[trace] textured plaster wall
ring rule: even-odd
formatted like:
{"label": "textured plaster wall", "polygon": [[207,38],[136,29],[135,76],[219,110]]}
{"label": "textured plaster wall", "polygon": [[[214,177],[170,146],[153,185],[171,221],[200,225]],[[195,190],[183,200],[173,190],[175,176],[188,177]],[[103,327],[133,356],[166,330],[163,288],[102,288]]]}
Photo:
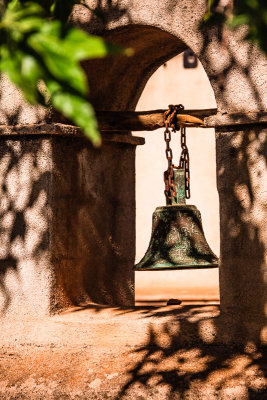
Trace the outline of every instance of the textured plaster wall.
{"label": "textured plaster wall", "polygon": [[[267,100],[265,87],[266,77],[266,59],[260,52],[249,44],[240,41],[246,32],[241,29],[236,33],[224,32],[222,41],[218,40],[217,32],[207,31],[204,36],[198,28],[205,10],[205,0],[198,1],[170,0],[166,1],[154,0],[143,2],[139,0],[123,0],[119,2],[107,0],[102,1],[86,0],[87,8],[78,5],[74,7],[73,18],[74,23],[91,32],[105,35],[108,39],[134,48],[135,54],[132,58],[118,57],[114,59],[96,61],[85,63],[85,67],[90,73],[91,95],[96,107],[100,109],[127,109],[134,108],[147,80],[160,65],[189,46],[199,57],[208,75],[216,97],[217,106],[222,112],[245,111],[256,111],[266,109]],[[41,108],[31,107],[24,101],[15,87],[2,77],[0,83],[0,124],[37,123],[50,118],[50,115]],[[112,102],[104,93],[112,93]],[[89,10],[96,10],[95,15]],[[97,79],[101,74],[101,82]]]}
{"label": "textured plaster wall", "polygon": [[1,316],[40,316],[61,310],[69,306],[81,304],[91,301],[102,303],[122,305],[133,305],[134,299],[133,274],[132,267],[134,262],[135,240],[134,222],[135,218],[135,187],[134,174],[129,175],[128,168],[134,169],[135,146],[105,141],[101,150],[95,151],[85,138],[67,138],[50,136],[50,138],[36,137],[34,139],[24,138],[1,139],[0,159],[1,182],[0,301]]}
{"label": "textured plaster wall", "polygon": [[[88,62],[84,64],[92,94],[92,101],[97,109],[108,110],[134,109],[149,77],[162,64],[189,47],[198,55],[207,74],[213,88],[220,117],[233,121],[223,130],[217,125],[217,179],[221,211],[221,245],[220,288],[222,311],[222,330],[227,317],[229,324],[227,330],[230,339],[232,332],[239,333],[258,342],[261,338],[266,318],[266,312],[263,308],[263,301],[253,301],[254,296],[265,300],[266,286],[262,285],[266,277],[266,264],[263,257],[266,253],[265,230],[266,211],[258,200],[263,197],[266,190],[265,183],[258,174],[255,181],[254,166],[255,160],[260,160],[260,173],[264,173],[266,166],[266,126],[229,126],[235,123],[234,117],[228,117],[232,113],[249,112],[266,110],[266,57],[249,44],[242,41],[245,31],[241,29],[237,33],[223,32],[221,41],[217,30],[201,32],[198,27],[205,11],[205,1],[182,0],[174,1],[149,0],[145,2],[140,0],[123,0],[118,2],[106,1],[87,1],[88,9],[78,5],[74,8],[73,21],[87,30],[105,35],[107,39],[134,48],[135,52],[133,57],[120,57]],[[20,106],[13,108],[13,103],[19,99],[16,91],[7,102],[1,104],[5,116],[9,113],[15,115]],[[121,203],[126,207],[125,217],[129,210],[134,213],[134,193],[128,194]],[[120,236],[127,245],[131,242],[128,235],[134,228],[134,218],[124,220],[130,224]],[[24,123],[40,121],[37,116],[26,109],[19,116]],[[127,178],[133,181],[134,171],[133,159],[130,157],[121,164],[127,169]],[[236,151],[231,139],[239,131],[241,136],[240,153]],[[252,152],[251,137],[255,132],[261,139],[253,140],[256,147]],[[114,214],[107,216],[109,221],[117,221],[117,215],[113,208]],[[2,81],[1,96],[10,89]],[[108,158],[112,163],[108,163],[107,168],[113,167],[114,158]],[[234,228],[228,225],[234,215]],[[240,233],[232,237],[229,230],[235,231]],[[97,195],[104,199],[105,193],[101,191]],[[108,184],[112,186],[117,181],[113,178]],[[55,141],[55,149],[61,148]],[[113,290],[110,285],[108,297]],[[6,122],[5,118],[1,117],[2,124]],[[59,291],[55,291],[55,297],[59,295]],[[20,222],[18,226],[22,227],[24,222]],[[98,11],[92,14],[91,9]]]}
{"label": "textured plaster wall", "polygon": [[[266,58],[256,49],[247,43],[241,42],[246,32],[242,29],[234,34],[228,31],[223,33],[223,40],[219,40],[218,32],[207,30],[204,36],[198,28],[205,11],[206,4],[205,0],[197,1],[171,0],[162,2],[161,0],[151,0],[144,2],[137,0],[124,0],[119,2],[105,1],[100,2],[91,0],[85,3],[90,7],[87,9],[76,6],[73,16],[75,22],[87,29],[97,33],[107,32],[107,37],[131,46],[131,41],[138,26],[142,40],[142,47],[147,49],[140,56],[138,47],[135,57],[125,62],[128,68],[127,75],[132,74],[132,83],[128,83],[125,75],[118,80],[114,95],[115,104],[119,95],[122,99],[126,95],[122,93],[120,82],[127,85],[131,91],[127,94],[132,103],[136,102],[145,82],[158,66],[162,63],[164,58],[171,58],[171,54],[180,53],[184,44],[191,48],[199,57],[208,75],[214,91],[218,108],[224,112],[261,110],[266,109],[267,101],[265,88],[266,76]],[[149,48],[150,38],[146,31],[147,27],[154,27],[160,29],[156,39],[156,48]],[[114,74],[114,69],[110,67],[110,72],[106,70],[106,75],[110,82],[105,82],[105,87],[113,88],[112,79],[109,79],[109,73]],[[91,15],[90,8],[102,13],[103,19]],[[118,74],[125,70],[125,65],[118,61],[117,66]],[[138,59],[138,66],[133,74],[131,66]],[[170,33],[169,40],[164,32]],[[97,94],[97,99],[101,93],[101,88]],[[138,85],[135,84],[138,78]],[[116,33],[116,29],[120,34]]]}
{"label": "textured plaster wall", "polygon": [[221,236],[221,267],[220,271],[221,301],[222,312],[227,315],[228,319],[237,323],[237,330],[236,335],[244,336],[248,338],[255,336],[263,338],[267,334],[266,317],[267,289],[266,273],[267,253],[266,206],[267,202],[266,135],[266,126],[259,125],[252,127],[226,128],[218,130],[216,135],[217,147],[217,164],[218,188],[220,195]]}
{"label": "textured plaster wall", "polygon": [[49,249],[50,245],[49,225],[52,211],[49,202],[51,195],[51,150],[51,140],[43,138],[36,140],[6,140],[1,138],[0,156],[1,186],[0,230],[1,234],[0,249],[0,304],[1,316],[7,312],[20,315],[25,314],[41,314],[46,313],[50,306],[50,289],[53,278],[51,269]]}
{"label": "textured plaster wall", "polygon": [[49,112],[40,106],[32,106],[26,102],[22,95],[15,85],[11,83],[7,76],[2,74],[0,77],[0,125],[7,125],[28,124],[39,123],[44,121],[48,119]]}

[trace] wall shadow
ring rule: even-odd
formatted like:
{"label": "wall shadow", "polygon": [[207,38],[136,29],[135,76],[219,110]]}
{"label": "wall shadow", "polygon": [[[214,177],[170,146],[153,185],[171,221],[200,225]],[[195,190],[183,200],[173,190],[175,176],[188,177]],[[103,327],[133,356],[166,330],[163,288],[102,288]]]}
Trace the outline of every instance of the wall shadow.
{"label": "wall shadow", "polygon": [[[50,149],[49,144],[45,139],[25,140],[11,137],[1,139],[0,160],[0,197],[1,201],[0,214],[0,274],[1,312],[4,316],[10,306],[14,297],[18,296],[17,300],[24,298],[24,291],[28,289],[26,272],[37,285],[38,275],[42,269],[42,265],[46,257],[49,244],[47,221],[48,208],[47,201],[50,184],[50,176],[48,154]],[[20,306],[18,301],[14,307]]]}
{"label": "wall shadow", "polygon": [[[266,112],[266,97],[264,88],[265,84],[263,76],[260,81],[257,72],[258,65],[262,66],[262,71],[264,70],[265,56],[255,45],[248,41],[244,40],[246,33],[244,27],[233,32],[221,27],[213,27],[211,28],[201,28],[203,43],[199,53],[200,60],[206,71],[214,91],[219,113],[225,114],[229,113],[232,117],[232,121],[238,121],[240,117],[239,113],[244,112],[248,123],[258,122],[256,118],[252,116],[252,112]],[[217,47],[217,57],[214,57],[212,47]]]}
{"label": "wall shadow", "polygon": [[[112,324],[118,324],[118,336],[120,340],[121,356],[128,360],[126,371],[122,371],[119,393],[115,396],[116,400],[138,397],[145,399],[155,398],[184,400],[189,399],[245,399],[262,400],[266,398],[267,380],[267,346],[256,346],[252,341],[247,341],[242,344],[234,343],[222,344],[219,337],[222,329],[227,333],[229,327],[225,324],[223,329],[220,322],[219,307],[207,305],[159,307],[147,306],[131,307],[111,307],[91,304],[87,306],[78,308],[72,312],[81,313],[86,320],[86,310],[90,312],[91,319],[95,313],[94,322],[106,320],[107,316],[113,320]],[[129,325],[129,339],[122,335],[122,326]],[[135,346],[131,335],[137,335]]]}
{"label": "wall shadow", "polygon": [[[210,398],[225,398],[234,399],[238,398],[262,400],[266,397],[267,355],[267,348],[241,347],[218,345],[213,345],[203,342],[199,336],[200,325],[188,320],[182,320],[179,328],[174,329],[172,322],[163,324],[160,329],[151,325],[146,343],[134,350],[135,357],[139,360],[127,370],[128,379],[117,398],[122,399],[126,398],[135,388],[142,389],[144,397],[153,390],[155,396],[158,387],[158,394],[164,390],[166,399]],[[192,342],[192,337],[200,340]]]}
{"label": "wall shadow", "polygon": [[217,128],[217,164],[218,186],[220,197],[221,238],[221,261],[220,276],[222,313],[234,318],[240,327],[239,335],[259,341],[266,327],[266,312],[265,308],[267,303],[266,284],[264,280],[266,265],[266,240],[267,234],[265,222],[266,210],[266,169],[267,159],[265,126],[259,124],[252,127],[246,126]]}
{"label": "wall shadow", "polygon": [[52,185],[49,200],[49,205],[51,209],[51,217],[49,221],[49,260],[52,279],[48,279],[50,289],[49,300],[51,313],[56,313],[61,310],[77,305],[93,302],[105,304],[134,305],[134,274],[132,267],[134,262],[135,242],[134,222],[135,218],[134,200],[135,180],[134,173],[129,173],[129,169],[134,172],[135,146],[131,144],[113,142],[105,139],[101,148],[96,150],[86,138],[80,137],[66,137],[54,136],[51,140],[52,151],[51,156],[51,171]]}
{"label": "wall shadow", "polygon": [[[182,399],[188,398],[188,391],[196,392],[209,389],[211,381],[216,394],[229,388],[240,387],[240,381],[244,380],[245,396],[250,399],[264,399],[266,395],[266,348],[260,347],[266,327],[265,309],[267,300],[264,296],[264,255],[266,251],[266,207],[264,187],[266,166],[266,126],[256,125],[251,127],[247,126],[217,128],[217,164],[221,211],[221,262],[220,269],[221,301],[221,316],[213,320],[210,341],[204,340],[201,331],[205,325],[193,320],[184,319],[178,328],[176,317],[172,322],[164,323],[160,327],[150,326],[147,342],[133,350],[141,358],[127,370],[129,378],[118,398],[124,398],[131,388],[138,384],[147,389],[151,386],[166,385],[171,400],[178,393]],[[47,168],[37,164],[32,155],[33,142],[27,141],[28,150],[21,150],[19,145],[14,142],[1,149],[1,176],[3,207],[1,253],[2,258],[0,288],[3,293],[3,311],[9,307],[11,296],[7,280],[9,273],[21,280],[21,262],[35,260],[41,268],[48,244],[47,227],[42,221],[42,215],[47,212],[47,189],[50,177]],[[85,67],[93,94],[91,99],[98,109],[133,109],[148,78],[159,65],[184,49],[187,45],[168,33],[146,26],[131,26],[106,33],[106,37],[121,44],[137,45],[136,57],[130,60],[88,62]],[[90,203],[81,200],[81,211],[74,213],[75,219],[67,219],[60,229],[68,227],[74,233],[69,246],[70,256],[77,266],[77,244],[89,257],[96,256],[95,267],[88,272],[88,258],[80,261],[82,281],[87,293],[93,293],[92,300],[100,302],[103,297],[108,302],[118,294],[109,277],[119,278],[112,268],[119,263],[117,259],[131,261],[127,256],[118,257],[117,249],[109,235],[110,231],[120,241],[124,240],[123,234],[101,217],[111,210],[119,225],[121,212],[111,184],[116,176],[114,169],[120,164],[119,155],[116,164],[110,155],[107,166],[114,165],[109,171],[109,194],[101,192],[96,184],[92,191],[90,184],[82,188],[79,195],[92,194]],[[245,81],[258,110],[263,108],[262,97],[254,83],[252,71],[253,65],[250,56],[245,66],[230,49],[227,62],[220,72],[208,73],[211,83],[218,88],[216,94],[221,110],[240,111],[231,95],[232,71],[238,70]],[[74,280],[70,284],[64,280],[66,261],[62,256],[60,284],[75,305],[85,301],[83,297],[76,296]],[[70,197],[77,189],[77,179],[86,179],[87,173],[94,163],[86,153],[80,155],[83,159],[80,175],[73,171]],[[213,39],[206,34],[200,60],[206,68],[210,60],[206,48]],[[59,170],[65,162],[65,172],[71,170],[64,157],[64,145],[57,159]],[[103,274],[103,250],[114,260]],[[219,345],[220,340],[228,338],[234,342],[243,342],[242,346]],[[112,206],[105,207],[99,203],[101,196],[110,195]],[[91,170],[102,184],[107,178],[103,169],[97,171]],[[109,5],[115,4],[114,15],[118,20],[124,11],[118,4],[108,1]],[[127,169],[128,161],[125,157],[123,162],[125,183],[129,173]],[[88,239],[94,235],[100,239],[95,247]],[[166,313],[159,310],[154,318],[166,317]],[[25,174],[26,185],[20,186],[21,175]],[[102,285],[102,293],[94,283],[96,278]],[[70,207],[70,198],[66,197],[64,207]],[[133,209],[126,209],[123,214],[127,221],[127,212],[133,213]],[[102,2],[98,1],[98,14],[102,9]],[[62,205],[59,201],[57,211],[59,216]],[[144,317],[149,319],[149,311],[144,310]],[[111,13],[111,8],[103,9],[106,14]],[[149,47],[143,39],[145,35],[149,40]],[[95,217],[89,216],[95,206]],[[134,313],[136,309],[129,309],[129,314]],[[127,242],[124,249],[134,243]],[[58,190],[58,199],[63,195]],[[26,162],[20,163],[21,156]]]}

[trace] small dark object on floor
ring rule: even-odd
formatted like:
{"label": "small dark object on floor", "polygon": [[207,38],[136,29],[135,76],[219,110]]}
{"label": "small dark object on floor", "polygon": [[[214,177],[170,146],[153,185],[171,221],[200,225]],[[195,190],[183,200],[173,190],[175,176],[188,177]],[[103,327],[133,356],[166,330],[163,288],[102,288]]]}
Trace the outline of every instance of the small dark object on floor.
{"label": "small dark object on floor", "polygon": [[169,305],[179,305],[183,302],[181,300],[175,299],[170,299],[168,300],[166,305],[168,306]]}

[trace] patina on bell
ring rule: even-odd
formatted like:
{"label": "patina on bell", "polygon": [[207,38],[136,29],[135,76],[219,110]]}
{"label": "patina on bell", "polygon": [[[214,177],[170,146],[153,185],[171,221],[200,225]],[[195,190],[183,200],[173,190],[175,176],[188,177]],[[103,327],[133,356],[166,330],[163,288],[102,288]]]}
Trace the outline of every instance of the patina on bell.
{"label": "patina on bell", "polygon": [[149,246],[145,255],[139,263],[133,268],[137,271],[143,271],[147,270],[152,271],[159,270],[194,269],[211,268],[218,267],[218,259],[209,246],[205,238],[202,226],[200,211],[193,205],[185,205],[185,196],[184,172],[181,168],[174,171],[174,180],[177,196],[172,205],[157,208],[153,214],[152,234]]}

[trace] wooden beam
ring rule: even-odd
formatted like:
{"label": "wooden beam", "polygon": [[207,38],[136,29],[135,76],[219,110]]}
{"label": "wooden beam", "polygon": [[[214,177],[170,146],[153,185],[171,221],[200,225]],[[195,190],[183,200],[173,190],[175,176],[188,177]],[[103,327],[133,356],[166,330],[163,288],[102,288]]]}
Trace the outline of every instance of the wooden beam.
{"label": "wooden beam", "polygon": [[[164,127],[164,121],[163,117],[165,110],[155,110],[151,111],[141,111],[137,112],[133,111],[97,111],[96,114],[100,131],[152,131]],[[203,121],[199,120],[217,113],[217,109],[188,109],[186,110],[182,110],[177,117],[178,121],[185,122],[185,125],[198,127],[199,126],[203,126]],[[195,119],[189,118],[190,116],[195,117]]]}

